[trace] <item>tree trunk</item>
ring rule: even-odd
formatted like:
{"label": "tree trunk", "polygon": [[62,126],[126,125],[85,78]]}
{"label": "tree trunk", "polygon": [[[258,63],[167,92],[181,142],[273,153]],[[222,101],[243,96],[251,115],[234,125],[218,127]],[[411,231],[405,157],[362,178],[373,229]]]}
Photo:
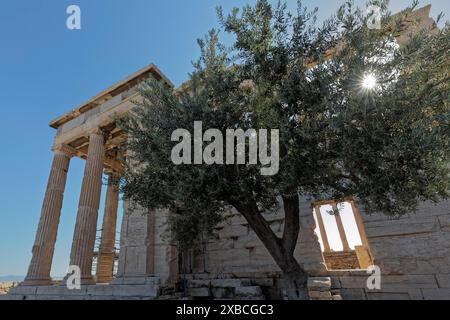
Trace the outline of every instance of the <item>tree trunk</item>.
{"label": "tree trunk", "polygon": [[274,233],[269,224],[262,215],[257,206],[256,202],[249,198],[245,203],[233,201],[229,201],[246,219],[252,229],[264,245],[282,271],[284,276],[288,298],[291,300],[308,299],[307,284],[307,275],[294,257],[294,252],[298,237],[300,228],[299,223],[299,197],[296,195],[283,196],[283,201],[285,216],[285,221],[283,235],[282,239]]}
{"label": "tree trunk", "polygon": [[289,272],[282,269],[284,276],[284,280],[286,287],[287,295],[289,300],[305,300],[309,299],[307,285],[307,274],[300,266],[292,254],[291,257],[287,257],[285,263],[287,263]]}

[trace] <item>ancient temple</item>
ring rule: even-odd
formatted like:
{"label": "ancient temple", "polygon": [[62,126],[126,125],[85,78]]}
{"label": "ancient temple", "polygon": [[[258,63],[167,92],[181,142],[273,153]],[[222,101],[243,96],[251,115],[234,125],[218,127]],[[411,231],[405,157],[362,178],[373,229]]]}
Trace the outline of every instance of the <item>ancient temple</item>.
{"label": "ancient temple", "polygon": [[[232,298],[283,298],[283,284],[280,271],[267,251],[241,215],[234,211],[228,212],[228,219],[216,227],[215,236],[203,239],[202,245],[188,252],[179,252],[164,236],[165,222],[170,213],[166,210],[143,212],[125,201],[120,239],[116,239],[117,217],[119,198],[118,181],[121,173],[120,146],[127,137],[115,124],[116,119],[130,111],[140,96],[135,87],[145,79],[153,78],[173,88],[171,83],[154,64],[142,69],[50,123],[56,131],[53,147],[53,160],[27,276],[24,282],[9,292],[10,299],[155,299],[164,294],[165,288],[174,288],[182,279],[189,297]],[[381,214],[367,216],[351,197],[340,203],[329,201],[316,202],[302,197],[300,205],[301,230],[295,253],[296,258],[312,278],[310,282],[312,297],[331,299],[335,297],[346,299],[450,299],[450,201],[444,201],[437,205],[423,202],[417,214],[392,220]],[[73,237],[69,265],[79,266],[81,275],[81,289],[70,290],[64,283],[55,283],[50,276],[69,164],[74,156],[85,160],[85,168]],[[94,252],[103,178],[106,174],[108,181],[99,248]],[[366,270],[374,264],[381,269],[381,287],[377,289],[367,288],[367,278],[372,274]],[[434,22],[429,16],[430,5],[413,12],[422,27],[436,28]],[[283,211],[265,214],[274,231],[281,233],[284,226]],[[120,241],[117,273],[114,269],[116,240]],[[331,216],[326,213],[330,209],[338,213]],[[398,41],[405,41],[405,35],[400,35]],[[95,273],[92,268],[95,255],[96,263]]]}

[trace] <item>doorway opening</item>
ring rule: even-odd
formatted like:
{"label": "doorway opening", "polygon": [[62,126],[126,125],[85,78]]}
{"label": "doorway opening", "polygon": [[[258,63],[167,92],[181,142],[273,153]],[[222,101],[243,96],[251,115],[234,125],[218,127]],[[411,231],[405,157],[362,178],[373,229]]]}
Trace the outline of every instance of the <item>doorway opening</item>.
{"label": "doorway opening", "polygon": [[317,234],[326,265],[329,270],[356,269],[366,269],[373,264],[373,260],[362,219],[359,211],[355,202],[352,198],[348,198],[342,201],[321,201],[313,203],[313,212],[316,225],[315,233]]}

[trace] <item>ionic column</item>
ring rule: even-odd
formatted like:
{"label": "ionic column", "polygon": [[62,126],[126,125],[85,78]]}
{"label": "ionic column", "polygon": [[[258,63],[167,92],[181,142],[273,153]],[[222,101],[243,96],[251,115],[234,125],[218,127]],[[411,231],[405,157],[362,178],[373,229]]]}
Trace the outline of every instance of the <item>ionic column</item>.
{"label": "ionic column", "polygon": [[331,251],[328,238],[326,232],[322,216],[320,209],[320,205],[316,205],[315,208],[316,214],[319,230],[324,248],[324,252],[329,252]]}
{"label": "ionic column", "polygon": [[96,272],[97,282],[102,283],[107,283],[111,282],[113,275],[113,271],[115,252],[114,244],[115,245],[116,226],[119,195],[119,176],[115,173],[109,173],[107,190],[104,214],[102,226],[101,242],[99,249],[99,253]]}
{"label": "ionic column", "polygon": [[94,249],[98,216],[102,185],[102,176],[104,164],[105,151],[104,142],[104,135],[100,130],[96,130],[90,133],[89,140],[88,156],[86,162],[80,197],[78,210],[74,234],[70,258],[70,265],[74,265],[79,267],[81,272],[81,282],[86,284],[95,282],[91,274],[92,270],[93,253]]}
{"label": "ionic column", "polygon": [[65,188],[70,160],[74,154],[70,148],[66,146],[61,145],[53,148],[54,156],[44,199],[41,211],[41,215],[32,252],[32,259],[30,263],[26,278],[23,285],[42,285],[51,284],[50,274],[61,211],[63,200],[63,195]]}
{"label": "ionic column", "polygon": [[339,233],[340,238],[343,246],[343,250],[345,251],[349,251],[350,249],[343,224],[341,217],[336,204],[335,203],[332,205],[336,222]]}

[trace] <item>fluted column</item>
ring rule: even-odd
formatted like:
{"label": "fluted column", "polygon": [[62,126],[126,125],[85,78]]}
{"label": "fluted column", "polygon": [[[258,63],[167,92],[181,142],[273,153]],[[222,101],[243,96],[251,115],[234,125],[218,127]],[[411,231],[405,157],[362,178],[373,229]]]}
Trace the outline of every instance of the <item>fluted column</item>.
{"label": "fluted column", "polygon": [[32,252],[32,259],[30,263],[26,278],[23,285],[45,285],[51,283],[50,274],[55,245],[63,200],[63,195],[66,183],[70,160],[73,155],[72,150],[68,147],[60,145],[54,148],[54,156],[44,199],[41,211],[41,215]]}
{"label": "fluted column", "polygon": [[80,197],[78,210],[72,246],[70,258],[70,265],[74,265],[79,267],[81,272],[81,283],[95,283],[91,273],[92,269],[93,253],[94,249],[98,216],[102,185],[102,176],[104,164],[105,151],[104,142],[104,135],[100,130],[96,130],[90,133],[89,140],[88,156],[86,162]]}
{"label": "fluted column", "polygon": [[107,283],[111,282],[113,276],[113,272],[115,252],[115,244],[116,226],[119,195],[119,179],[118,174],[111,172],[108,177],[108,183],[106,197],[104,214],[102,226],[101,241],[99,249],[99,253],[96,272],[97,282],[102,283]]}

